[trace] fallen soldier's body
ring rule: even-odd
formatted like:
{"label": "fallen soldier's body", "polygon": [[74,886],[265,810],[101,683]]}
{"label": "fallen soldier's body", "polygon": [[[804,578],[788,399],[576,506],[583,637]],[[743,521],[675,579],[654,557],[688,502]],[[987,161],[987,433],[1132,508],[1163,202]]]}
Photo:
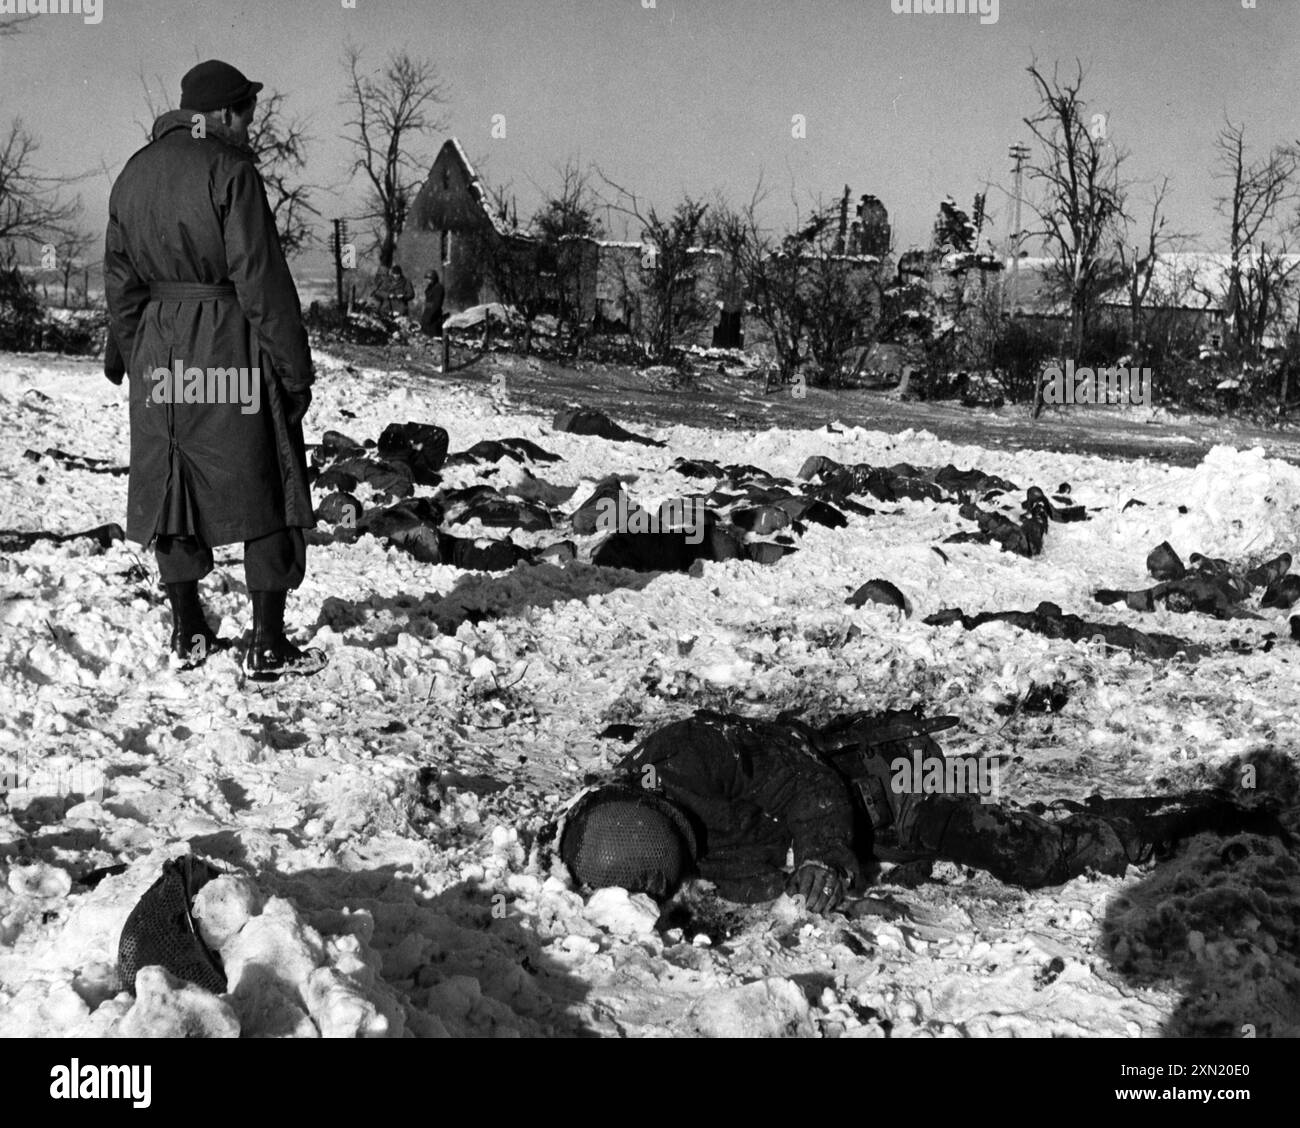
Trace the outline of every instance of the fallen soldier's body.
{"label": "fallen soldier's body", "polygon": [[1030,888],[1063,883],[1090,870],[1115,875],[1163,855],[1163,851],[1198,832],[1286,834],[1271,809],[1241,805],[1223,791],[1201,791],[1165,798],[1090,800],[1088,804],[1056,804],[1054,813],[982,801],[980,795],[935,792],[903,764],[944,771],[946,759],[929,732],[956,722],[952,717],[927,722],[910,712],[856,715],[817,729],[788,718],[770,722],[702,711],[651,733],[615,768],[614,781],[581,796],[558,826],[560,855],[581,887],[615,886],[666,898],[688,876],[713,881],[720,897],[746,904],[772,900],[784,891],[804,896],[810,912],[830,912],[851,892],[861,892],[872,853],[900,862],[926,863],[941,859],[986,870],[1002,881]]}
{"label": "fallen soldier's body", "polygon": [[1195,554],[1191,558],[1191,568],[1186,568],[1166,541],[1151,552],[1147,559],[1148,569],[1160,582],[1150,588],[1133,590],[1099,589],[1093,595],[1097,602],[1108,605],[1122,601],[1133,610],[1151,612],[1159,606],[1175,612],[1200,612],[1221,619],[1243,618],[1260,619],[1259,615],[1240,606],[1257,588],[1264,588],[1260,606],[1290,608],[1300,596],[1300,577],[1288,574],[1292,558],[1289,553],[1284,553],[1253,568]]}
{"label": "fallen soldier's body", "polygon": [[1091,621],[1072,614],[1064,614],[1058,605],[1042,600],[1033,611],[1014,610],[967,615],[959,608],[945,608],[923,619],[926,625],[944,626],[959,622],[968,631],[992,622],[1005,622],[1020,629],[1042,634],[1047,637],[1078,641],[1100,639],[1109,646],[1130,650],[1151,659],[1169,659],[1181,656],[1190,661],[1197,661],[1210,651],[1206,645],[1189,641],[1176,636],[1153,632],[1145,632],[1120,624],[1111,624]]}
{"label": "fallen soldier's body", "polygon": [[653,447],[665,447],[664,442],[636,434],[622,427],[598,410],[587,408],[565,409],[555,415],[552,425],[555,431],[594,436],[613,441],[630,442]]}

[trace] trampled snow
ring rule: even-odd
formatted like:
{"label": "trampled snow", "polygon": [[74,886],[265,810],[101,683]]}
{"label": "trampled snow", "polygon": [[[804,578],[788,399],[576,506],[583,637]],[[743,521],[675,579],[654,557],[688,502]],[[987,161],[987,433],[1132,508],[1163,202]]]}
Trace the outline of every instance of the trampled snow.
{"label": "trampled snow", "polygon": [[[0,811],[0,1035],[425,1036],[475,1034],[1120,1035],[1224,1031],[1248,1024],[1275,1034],[1300,1032],[1299,873],[1285,849],[1252,838],[1226,862],[1223,842],[1207,838],[1157,869],[1029,893],[945,863],[932,883],[909,889],[886,873],[852,916],[808,917],[790,899],[743,909],[688,890],[675,918],[656,928],[646,899],[606,890],[585,902],[535,840],[589,773],[608,768],[626,747],[596,735],[613,722],[649,728],[706,706],[764,715],[800,705],[812,716],[920,702],[963,719],[942,738],[946,750],[1000,755],[1002,796],[1024,802],[1204,786],[1235,760],[1278,750],[1295,766],[1297,649],[1280,610],[1251,623],[1097,605],[1093,589],[1145,587],[1145,553],[1165,539],[1181,554],[1255,558],[1297,548],[1300,470],[1256,452],[1217,448],[1196,468],[949,444],[924,431],[892,435],[855,428],[750,433],[681,426],[653,430],[662,450],[567,434],[477,388],[362,369],[317,355],[322,372],[307,427],[374,439],[389,422],[438,422],[459,451],[481,439],[523,436],[562,456],[536,473],[583,496],[606,474],[625,475],[633,498],[659,501],[699,488],[669,469],[676,456],[746,463],[792,478],[811,454],[851,463],[971,466],[1049,491],[1065,481],[1091,520],[1050,526],[1042,555],[1029,560],[978,544],[933,545],[969,526],[951,505],[903,501],[837,530],[811,525],[795,552],[773,565],[706,563],[703,576],[637,574],[592,567],[587,536],[577,562],[482,574],[423,564],[370,538],[310,549],[307,582],[289,601],[290,627],[330,655],[326,672],[296,684],[247,683],[229,654],[177,674],[161,655],[170,622],[149,557],[138,545],[46,542],[0,558],[0,768],[11,785]],[[51,447],[127,464],[127,406],[91,362],[0,357],[1,527],[66,532],[124,520],[127,479],[22,457]],[[227,970],[230,992],[219,999],[157,971],[141,975],[138,999],[116,991],[114,964],[122,922],[168,858],[193,849],[231,870],[202,892],[195,912]],[[920,622],[938,609],[1031,609],[1042,599],[1089,618],[1179,635],[1215,648],[1199,663],[1161,663],[992,625],[971,631]],[[239,551],[223,549],[203,594],[227,638],[249,626]],[[1071,698],[1060,715],[1003,717],[993,707],[1048,681],[1063,681]],[[875,576],[895,582],[915,611],[845,606],[846,596]],[[508,459],[485,480],[503,486],[520,474]],[[475,484],[479,471],[460,466],[446,484]],[[538,545],[560,534],[514,533],[517,542]],[[92,871],[121,863],[127,868],[87,886]],[[474,525],[451,530],[464,535],[503,535]]]}

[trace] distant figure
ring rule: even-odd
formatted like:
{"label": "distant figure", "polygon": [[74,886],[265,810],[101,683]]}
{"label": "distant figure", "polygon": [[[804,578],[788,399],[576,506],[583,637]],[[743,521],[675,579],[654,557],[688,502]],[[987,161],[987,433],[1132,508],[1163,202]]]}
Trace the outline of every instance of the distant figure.
{"label": "distant figure", "polygon": [[377,268],[375,275],[369,300],[373,305],[376,312],[382,315],[387,311],[391,284],[388,269],[382,265]]}
{"label": "distant figure", "polygon": [[393,306],[399,306],[401,315],[405,317],[409,315],[409,303],[414,297],[414,290],[410,280],[406,278],[400,265],[396,265],[392,267],[389,283],[389,311],[393,312]]}
{"label": "distant figure", "polygon": [[426,335],[436,337],[441,335],[444,317],[443,306],[445,291],[436,271],[431,270],[425,276],[426,286],[424,294],[424,306],[421,319],[421,330]]}

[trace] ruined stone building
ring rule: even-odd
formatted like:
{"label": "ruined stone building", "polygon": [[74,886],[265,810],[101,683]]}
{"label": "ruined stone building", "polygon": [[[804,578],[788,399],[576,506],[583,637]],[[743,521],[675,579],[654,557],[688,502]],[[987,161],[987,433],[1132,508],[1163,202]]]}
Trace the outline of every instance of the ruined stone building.
{"label": "ruined stone building", "polygon": [[492,211],[487,191],[457,139],[446,141],[435,159],[430,174],[411,205],[398,243],[395,260],[418,288],[427,270],[437,270],[445,288],[445,308],[454,311],[496,299],[485,281],[481,261],[483,239],[512,237],[513,231]]}
{"label": "ruined stone building", "polygon": [[884,261],[891,253],[892,233],[887,211],[882,202],[874,196],[868,194],[860,197],[856,210],[856,218],[849,228],[845,248],[846,254],[872,256]]}
{"label": "ruined stone building", "polygon": [[[600,329],[625,330],[638,333],[654,314],[648,280],[655,267],[655,246],[641,242],[598,239],[585,236],[568,236],[563,241],[574,269],[567,272],[575,287],[574,300],[584,323]],[[742,344],[740,321],[743,306],[737,267],[715,248],[694,248],[690,253],[692,261],[689,277],[682,279],[683,300],[712,311],[707,320],[682,343],[735,348]]]}
{"label": "ruined stone building", "polygon": [[[458,141],[452,138],[441,147],[427,179],[409,209],[394,261],[418,284],[428,269],[438,270],[446,290],[445,307],[453,311],[498,299],[481,263],[485,240],[531,241],[530,235],[514,229],[495,213],[486,188]],[[647,283],[654,266],[655,247],[643,243],[572,236],[564,238],[559,253],[567,258],[561,274],[573,289],[568,300],[580,310],[583,323],[599,328],[638,330],[653,313]],[[689,343],[712,344],[719,326],[726,317],[730,325],[720,333],[729,344],[740,344],[741,299],[736,267],[725,264],[721,252],[700,248],[692,254],[698,263],[683,282],[693,301],[711,305],[718,313]]]}
{"label": "ruined stone building", "polygon": [[[446,290],[445,305],[451,312],[498,299],[483,264],[484,247],[502,239],[529,245],[534,239],[495,213],[489,193],[457,139],[445,142],[408,212],[394,259],[418,287],[428,269],[438,270]],[[550,261],[557,271],[548,284],[568,286],[565,305],[579,310],[582,324],[600,330],[640,332],[654,319],[652,288],[656,248],[648,243],[566,235]],[[681,301],[706,312],[679,343],[721,347],[743,347],[747,334],[757,328],[745,315],[745,295],[739,264],[719,249],[697,248],[691,251],[692,267],[681,280]],[[833,257],[858,272],[876,277],[892,269],[892,231],[887,210],[876,196],[861,195],[851,222],[848,214],[849,196],[846,188]]]}

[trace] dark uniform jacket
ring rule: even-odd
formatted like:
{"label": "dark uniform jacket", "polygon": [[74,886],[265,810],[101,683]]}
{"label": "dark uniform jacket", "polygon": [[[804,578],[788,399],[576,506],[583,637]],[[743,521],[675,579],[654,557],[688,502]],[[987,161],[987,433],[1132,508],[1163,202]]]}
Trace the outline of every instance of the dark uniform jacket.
{"label": "dark uniform jacket", "polygon": [[424,332],[431,335],[441,328],[443,320],[443,307],[445,292],[443,284],[438,280],[427,284],[424,293],[424,306],[421,318],[421,327]]}
{"label": "dark uniform jacket", "polygon": [[[313,519],[298,403],[314,377],[298,298],[252,154],[228,142],[210,124],[205,138],[192,135],[192,113],[174,110],[156,120],[152,142],[129,159],[111,192],[104,270],[113,341],[130,378],[131,451],[127,535],[146,544],[157,534],[196,536],[210,546],[254,539],[289,526],[312,527]],[[258,409],[248,413],[241,402],[159,403],[153,371],[175,367],[204,369],[206,399],[217,399],[207,369],[259,369]]]}
{"label": "dark uniform jacket", "polygon": [[782,868],[792,847],[796,866],[806,861],[818,861],[855,877],[859,866],[853,850],[854,816],[852,801],[842,777],[813,751],[804,736],[785,725],[702,711],[690,718],[669,724],[650,735],[619,764],[616,771],[638,786],[654,788],[686,810],[699,840],[699,875],[716,883],[723,896],[748,903],[778,896],[786,878]]}

